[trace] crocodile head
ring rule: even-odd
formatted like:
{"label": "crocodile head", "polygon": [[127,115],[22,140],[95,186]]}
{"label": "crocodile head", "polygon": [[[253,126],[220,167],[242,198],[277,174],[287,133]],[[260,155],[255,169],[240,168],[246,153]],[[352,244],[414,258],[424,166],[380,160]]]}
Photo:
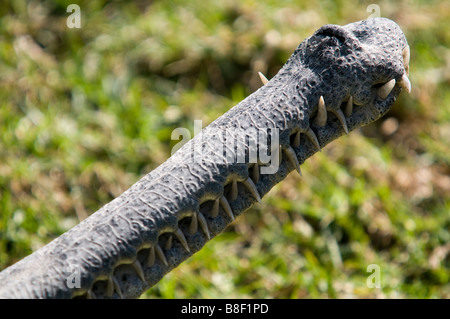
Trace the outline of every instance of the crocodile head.
{"label": "crocodile head", "polygon": [[[410,93],[411,87],[408,77],[410,51],[406,38],[397,24],[389,19],[381,18],[375,18],[352,23],[344,26],[332,25],[325,25],[300,44],[278,75],[268,82],[268,85],[279,85],[283,80],[286,88],[286,77],[297,84],[290,86],[290,97],[298,94],[305,102],[301,110],[302,114],[304,130],[309,126],[316,127],[319,132],[323,136],[322,140],[330,140],[336,138],[336,134],[349,131],[375,121],[389,111],[402,89]],[[321,128],[325,127],[330,114],[341,125],[341,129],[336,131]]]}
{"label": "crocodile head", "polygon": [[[384,115],[390,108],[399,92],[401,87],[410,92],[410,84],[407,76],[409,69],[409,46],[404,35],[395,23],[387,19],[369,19],[342,27],[334,25],[326,25],[320,28],[307,42],[305,56],[310,57],[305,60],[306,65],[320,71],[323,82],[329,84],[329,92],[324,94],[325,101],[329,101],[330,107],[337,110],[336,106],[341,106],[349,122],[349,126],[362,126]],[[346,110],[347,103],[340,105],[344,101],[351,99],[357,107],[352,110],[350,105]]]}

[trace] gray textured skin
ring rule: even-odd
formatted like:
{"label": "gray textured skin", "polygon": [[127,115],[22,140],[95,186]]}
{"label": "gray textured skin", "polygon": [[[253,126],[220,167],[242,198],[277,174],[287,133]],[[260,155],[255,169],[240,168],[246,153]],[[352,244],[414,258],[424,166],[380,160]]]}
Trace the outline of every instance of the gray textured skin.
{"label": "gray textured skin", "polygon": [[[342,108],[351,95],[354,105],[352,114],[345,117],[349,132],[378,119],[390,109],[402,89],[399,82],[408,69],[404,64],[402,53],[407,46],[405,36],[397,25],[388,19],[379,18],[361,21],[343,26],[325,25],[301,43],[284,66],[272,80],[212,123],[165,162],[140,180],[129,189],[76,226],[34,253],[6,269],[0,273],[0,298],[61,298],[88,297],[135,298],[156,283],[168,272],[201,248],[208,241],[207,232],[214,238],[233,220],[221,206],[217,217],[211,214],[215,200],[223,196],[227,197],[234,216],[238,216],[256,202],[255,197],[243,183],[250,175],[261,197],[295,168],[284,153],[277,173],[256,176],[255,167],[249,163],[226,162],[218,148],[216,137],[226,131],[254,128],[258,129],[279,128],[282,150],[290,149],[296,132],[305,133],[311,127],[322,147],[345,133],[343,127],[332,111]],[[300,134],[300,144],[292,146],[300,164],[319,150],[305,134]],[[326,124],[320,128],[314,121],[318,111],[318,100],[323,96],[328,112]],[[396,85],[384,100],[377,95],[378,87],[392,79],[397,79]],[[81,288],[68,288],[67,278],[74,275],[74,268],[69,265],[77,265],[81,279]],[[174,235],[170,249],[166,243],[178,228],[184,233],[190,252]],[[200,145],[204,151],[201,164],[193,161],[193,150],[200,150],[192,144]],[[236,200],[230,199],[232,179],[237,178],[238,191]],[[157,254],[152,258],[156,247],[161,247],[168,264]],[[142,269],[145,282],[138,274],[139,267],[131,267],[137,259]],[[192,235],[189,228],[195,213],[199,227],[192,226]],[[207,230],[201,227],[201,216],[207,223]]]}

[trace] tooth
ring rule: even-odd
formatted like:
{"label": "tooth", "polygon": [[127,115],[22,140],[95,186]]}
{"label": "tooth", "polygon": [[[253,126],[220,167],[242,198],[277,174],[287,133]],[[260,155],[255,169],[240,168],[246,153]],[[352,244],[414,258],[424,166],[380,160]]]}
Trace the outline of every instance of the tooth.
{"label": "tooth", "polygon": [[348,134],[348,129],[345,116],[344,115],[342,111],[343,110],[337,109],[339,110],[330,110],[339,120],[346,134]]}
{"label": "tooth", "polygon": [[113,276],[112,275],[112,279],[114,287],[114,288],[116,292],[121,299],[123,299],[123,295],[121,289],[120,290],[120,285],[116,278]]}
{"label": "tooth", "polygon": [[264,85],[265,85],[270,81],[260,72],[258,72],[260,78],[263,84]]}
{"label": "tooth", "polygon": [[326,124],[327,118],[327,112],[323,96],[320,96],[318,104],[318,112],[316,118],[315,118],[313,123],[317,126],[322,127]]}
{"label": "tooth", "polygon": [[147,266],[149,267],[153,266],[153,265],[155,261],[155,248],[152,246],[150,249],[149,255],[147,259]]}
{"label": "tooth", "polygon": [[231,208],[228,201],[227,200],[223,195],[220,199],[220,204],[221,202],[222,207],[227,215],[231,218],[232,222],[235,219]]}
{"label": "tooth", "polygon": [[195,212],[192,216],[191,221],[189,228],[189,233],[192,235],[196,233],[198,229],[198,220],[197,215]]}
{"label": "tooth", "polygon": [[135,260],[132,264],[133,267],[136,271],[140,279],[144,282],[145,282],[145,279],[142,267],[139,261],[137,260]]}
{"label": "tooth", "polygon": [[165,250],[170,250],[172,246],[172,237],[174,236],[169,236],[166,242],[165,246]]}
{"label": "tooth", "polygon": [[403,75],[400,81],[399,80],[399,85],[409,93],[411,92],[411,84],[407,75],[405,74],[403,74]]}
{"label": "tooth", "polygon": [[410,55],[410,48],[408,44],[403,50],[402,54],[403,56],[403,62],[406,74],[409,75],[409,71]]}
{"label": "tooth", "polygon": [[354,97],[350,96],[347,102],[345,109],[345,115],[348,117],[352,115],[353,109],[353,98]]}
{"label": "tooth", "polygon": [[252,178],[256,184],[259,180],[259,167],[258,163],[255,163],[252,170]]}
{"label": "tooth", "polygon": [[238,193],[237,179],[234,177],[232,180],[231,185],[230,200],[233,201],[237,199]]}
{"label": "tooth", "polygon": [[202,213],[200,211],[198,214],[198,220],[203,231],[206,235],[209,241],[210,237],[210,233],[208,227],[208,223],[207,225],[206,219]]}
{"label": "tooth", "polygon": [[108,281],[106,291],[106,295],[107,297],[111,297],[113,295],[114,291],[114,284],[111,276],[112,275],[108,276]]}
{"label": "tooth", "polygon": [[96,299],[96,297],[94,293],[93,293],[91,289],[90,288],[87,292],[87,299]]}
{"label": "tooth", "polygon": [[246,178],[248,179],[242,182],[257,200],[260,204],[261,202],[261,198],[254,183],[253,182],[250,178]]}
{"label": "tooth", "polygon": [[395,79],[392,79],[380,87],[377,92],[379,97],[383,99],[386,99],[394,87],[396,82]]}
{"label": "tooth", "polygon": [[219,210],[219,199],[216,199],[214,203],[210,213],[213,218],[217,217]]}
{"label": "tooth", "polygon": [[283,162],[282,161],[282,157],[283,159],[282,155],[283,151],[282,153],[282,149],[281,145],[279,145],[278,152],[279,159],[279,163]]}
{"label": "tooth", "polygon": [[168,263],[162,250],[159,244],[158,244],[155,246],[155,250],[156,254],[158,257],[166,267],[168,267]]}
{"label": "tooth", "polygon": [[317,137],[311,128],[309,128],[305,133],[307,136],[311,141],[314,145],[314,146],[320,150],[321,150],[320,144],[319,143]]}
{"label": "tooth", "polygon": [[178,228],[175,233],[174,233],[183,246],[187,252],[190,252],[189,245],[188,247],[187,241],[183,233],[180,228]]}
{"label": "tooth", "polygon": [[295,168],[300,175],[301,177],[302,175],[299,162],[298,161],[297,157],[294,150],[290,146],[286,148],[283,148],[284,153],[287,155],[288,159],[290,162]]}
{"label": "tooth", "polygon": [[403,50],[402,54],[403,56],[403,62],[405,67],[408,66],[409,66],[410,60],[410,48],[408,44]]}
{"label": "tooth", "polygon": [[300,132],[297,132],[294,138],[292,145],[294,147],[299,147],[300,145]]}

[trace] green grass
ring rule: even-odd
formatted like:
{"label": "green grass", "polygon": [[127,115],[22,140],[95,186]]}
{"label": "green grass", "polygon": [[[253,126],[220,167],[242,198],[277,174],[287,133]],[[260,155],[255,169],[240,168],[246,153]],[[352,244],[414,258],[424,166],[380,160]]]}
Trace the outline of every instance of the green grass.
{"label": "green grass", "polygon": [[[153,1],[78,1],[82,11],[82,29],[68,29],[66,8],[72,1],[11,1],[0,9],[0,270],[14,263],[50,241],[111,200],[170,156],[171,149],[177,142],[170,139],[172,130],[178,127],[193,128],[194,120],[201,119],[205,126],[259,87],[258,70],[272,77],[300,42],[325,23],[343,24],[368,18],[367,2],[308,1],[301,4],[291,1]],[[332,143],[303,164],[303,178],[292,173],[258,204],[236,220],[228,229],[148,291],[144,298],[450,298],[450,106],[449,80],[450,6],[447,1],[421,2],[379,2],[381,15],[395,20],[404,30],[411,48],[411,71],[412,93],[401,95],[391,112],[381,120]],[[366,285],[369,264],[378,264],[381,271],[381,288],[370,288]]]}

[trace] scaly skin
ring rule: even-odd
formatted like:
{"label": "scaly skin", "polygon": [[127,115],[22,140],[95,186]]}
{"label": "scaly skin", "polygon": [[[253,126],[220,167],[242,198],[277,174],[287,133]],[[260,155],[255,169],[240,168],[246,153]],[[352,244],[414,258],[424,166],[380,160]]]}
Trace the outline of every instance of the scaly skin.
{"label": "scaly skin", "polygon": [[[228,224],[257,201],[292,170],[300,171],[300,165],[322,147],[343,134],[372,122],[383,116],[391,107],[402,89],[411,90],[408,78],[409,48],[403,33],[395,23],[387,19],[380,18],[361,21],[344,26],[326,25],[302,42],[278,74],[265,85],[212,123],[165,162],[140,180],[120,196],[47,245],[0,273],[0,298],[71,298],[75,297],[124,298],[136,297],[156,283],[168,272],[204,246],[207,241],[222,232]],[[271,134],[271,142],[279,142],[279,146],[272,149],[275,155],[270,163],[259,158],[257,163],[249,157],[251,151],[263,151],[267,140],[256,134],[279,132],[279,139]],[[245,162],[226,155],[239,149],[245,150]],[[277,159],[282,159],[276,172],[264,175],[263,170],[276,163]],[[256,144],[246,143],[245,136]],[[219,138],[226,137],[225,145]]]}

